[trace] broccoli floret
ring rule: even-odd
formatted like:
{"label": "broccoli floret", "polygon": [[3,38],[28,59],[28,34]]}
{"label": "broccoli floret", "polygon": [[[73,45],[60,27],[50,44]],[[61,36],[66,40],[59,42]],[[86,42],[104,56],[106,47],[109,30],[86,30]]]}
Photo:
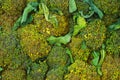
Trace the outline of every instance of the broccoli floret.
{"label": "broccoli floret", "polygon": [[21,47],[18,36],[17,37],[17,33],[13,32],[11,33],[2,33],[0,36],[0,66],[7,67],[5,68],[11,69],[15,69],[21,66],[22,66],[22,65],[26,59],[28,59],[26,54],[24,54],[21,48]]}
{"label": "broccoli floret", "polygon": [[26,76],[25,78],[26,74],[25,70],[20,69],[16,69],[14,70],[6,70],[2,72],[2,80],[26,80]]}
{"label": "broccoli floret", "polygon": [[69,3],[67,2],[70,0],[45,0],[49,8],[53,9],[56,8],[60,9],[63,13],[63,15],[64,13],[66,17],[67,16],[69,12],[68,11],[68,7]]}
{"label": "broccoli floret", "polygon": [[75,62],[68,67],[68,75],[67,73],[64,77],[65,80],[94,80],[92,79],[96,80],[100,80],[100,76],[98,76],[96,72],[95,67],[91,66],[84,62],[80,60],[75,60]]}
{"label": "broccoli floret", "polygon": [[29,67],[30,67],[30,70],[28,74],[27,75],[27,80],[44,80],[45,76],[46,73],[48,69],[48,64],[47,66],[46,61],[43,62],[39,61],[39,63],[34,63],[36,62],[32,63]]}
{"label": "broccoli floret", "polygon": [[[71,51],[74,59],[76,60],[77,59],[84,60],[82,61],[87,61],[90,53],[90,50],[87,48],[85,43],[82,38],[77,36],[78,37],[72,37],[71,42],[69,45]],[[84,45],[85,48],[83,48]]]}
{"label": "broccoli floret", "polygon": [[37,58],[41,58],[48,55],[49,50],[50,52],[50,47],[45,39],[45,36],[44,38],[43,34],[38,33],[36,29],[36,26],[31,24],[27,25],[24,27],[20,29],[18,29],[19,36],[20,40],[20,43],[22,47],[24,52],[30,56],[30,57],[33,61],[37,59]]}
{"label": "broccoli floret", "polygon": [[120,1],[116,0],[111,0],[113,1],[109,0],[103,0],[105,1],[101,0],[93,0],[94,2],[97,6],[98,7],[103,11],[105,15],[113,15],[111,16],[118,14],[119,12],[120,5]]}
{"label": "broccoli floret", "polygon": [[5,13],[5,14],[0,15],[1,19],[0,17],[0,25],[2,26],[3,30],[3,31],[7,32],[11,32],[11,29],[14,24],[14,23],[17,19],[18,18],[14,16],[10,16]]}
{"label": "broccoli floret", "polygon": [[68,25],[68,21],[67,17],[59,15],[57,15],[53,14],[54,17],[55,15],[58,21],[58,27],[54,27],[51,23],[47,22],[45,18],[44,19],[44,15],[41,15],[40,9],[39,12],[34,15],[34,19],[33,22],[36,23],[34,24],[38,26],[36,27],[38,32],[42,33],[44,36],[51,36],[49,35],[59,36],[63,35],[67,33],[69,29]]}
{"label": "broccoli floret", "polygon": [[54,68],[48,71],[48,73],[46,75],[46,79],[44,80],[64,80],[63,77],[65,73],[65,71],[64,67],[57,67],[59,68]]}
{"label": "broccoli floret", "polygon": [[26,0],[4,0],[2,6],[3,11],[8,15],[11,16],[19,16],[22,12],[22,11],[26,4]]}
{"label": "broccoli floret", "polygon": [[108,80],[106,79],[111,80],[119,80],[120,78],[120,59],[116,57],[114,59],[111,55],[107,55],[104,62],[102,66],[102,71],[103,73],[102,80]]}
{"label": "broccoli floret", "polygon": [[114,31],[110,33],[110,37],[107,39],[106,44],[106,49],[109,54],[113,54],[115,56],[120,56],[120,42],[119,44],[120,36],[120,30],[116,30],[118,31]]}
{"label": "broccoli floret", "polygon": [[66,66],[67,62],[68,64],[68,58],[69,60],[67,53],[66,54],[66,49],[60,46],[54,46],[50,52],[47,58],[47,64],[48,64],[50,69],[55,68],[61,66]]}
{"label": "broccoli floret", "polygon": [[98,19],[96,19],[92,21],[88,23],[88,24],[86,28],[81,30],[81,32],[80,36],[86,41],[86,45],[92,50],[94,50],[100,48],[106,37],[105,35],[106,33],[106,28],[104,22]]}

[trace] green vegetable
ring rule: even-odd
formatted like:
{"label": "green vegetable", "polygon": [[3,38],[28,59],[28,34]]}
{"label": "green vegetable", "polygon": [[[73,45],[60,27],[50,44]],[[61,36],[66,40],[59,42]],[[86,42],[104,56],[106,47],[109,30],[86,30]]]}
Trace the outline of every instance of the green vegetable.
{"label": "green vegetable", "polygon": [[38,8],[39,3],[35,2],[31,2],[29,3],[28,3],[26,8],[24,10],[21,21],[21,24],[27,21],[28,16],[32,11],[36,12],[37,10],[37,6]]}
{"label": "green vegetable", "polygon": [[35,2],[31,2],[29,3],[28,3],[26,8],[24,10],[23,15],[19,18],[18,19],[15,23],[12,29],[13,31],[17,30],[20,26],[23,26],[29,23],[31,23],[33,19],[30,13],[34,11],[35,13],[37,10],[37,8],[39,3]]}
{"label": "green vegetable", "polygon": [[76,4],[74,0],[69,0],[69,12],[71,13],[77,10]]}
{"label": "green vegetable", "polygon": [[105,52],[104,48],[105,50],[105,45],[103,43],[102,47],[101,51],[100,49],[101,56],[100,60],[97,66],[97,71],[100,76],[102,76],[102,74],[101,67],[104,61],[105,57]]}
{"label": "green vegetable", "polygon": [[97,66],[99,61],[100,56],[99,53],[99,52],[94,51],[92,54],[94,58],[91,63],[95,66]]}
{"label": "green vegetable", "polygon": [[88,3],[90,5],[91,9],[92,10],[96,13],[97,13],[101,20],[103,18],[103,14],[101,10],[94,4],[92,0],[84,0],[84,2]]}
{"label": "green vegetable", "polygon": [[105,50],[105,45],[103,43],[102,48],[100,51],[100,52],[100,56],[99,53],[98,53],[94,51],[93,54],[94,60],[93,58],[92,63],[96,68],[97,72],[101,77],[102,75],[101,67],[105,58],[105,52],[104,48]]}
{"label": "green vegetable", "polygon": [[17,20],[12,28],[12,32],[13,31],[17,30],[20,26],[24,26],[32,22],[33,18],[31,15],[27,18],[27,19],[25,23],[21,24],[22,17],[21,17]]}
{"label": "green vegetable", "polygon": [[68,44],[66,43],[70,42],[71,38],[71,34],[69,33],[64,36],[57,37],[53,36],[51,36],[46,40],[52,45],[54,44],[60,46],[62,44]]}
{"label": "green vegetable", "polygon": [[72,55],[72,54],[69,48],[66,48],[66,53],[69,55],[71,63],[75,62],[74,61]]}
{"label": "green vegetable", "polygon": [[76,36],[82,28],[86,27],[86,22],[84,18],[79,15],[75,15],[74,17],[73,15],[74,22],[76,19],[76,25],[74,27],[73,36]]}
{"label": "green vegetable", "polygon": [[108,29],[110,31],[120,29],[120,19],[118,19],[118,21],[109,26]]}
{"label": "green vegetable", "polygon": [[45,16],[46,21],[51,22],[49,23],[53,24],[54,27],[57,27],[58,25],[58,21],[56,17],[57,16],[50,15],[49,10],[45,4],[43,3],[41,3],[42,8]]}

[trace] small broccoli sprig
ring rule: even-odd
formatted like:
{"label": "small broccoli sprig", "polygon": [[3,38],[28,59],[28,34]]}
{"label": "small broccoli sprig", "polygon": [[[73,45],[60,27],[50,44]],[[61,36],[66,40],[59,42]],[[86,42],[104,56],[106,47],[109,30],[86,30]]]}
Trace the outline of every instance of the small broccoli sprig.
{"label": "small broccoli sprig", "polygon": [[101,10],[94,4],[92,0],[82,0],[85,2],[89,4],[91,8],[91,10],[95,12],[97,15],[98,13],[98,15],[100,18],[101,20],[103,18],[103,14]]}
{"label": "small broccoli sprig", "polygon": [[100,54],[99,52],[95,52],[94,50],[93,54],[94,60],[93,58],[92,63],[96,68],[97,73],[101,76],[102,76],[102,74],[101,67],[103,63],[105,58],[105,53],[106,55],[105,50],[105,45],[103,43],[102,48],[100,51]]}
{"label": "small broccoli sprig", "polygon": [[73,18],[74,22],[76,22],[76,26],[75,24],[74,27],[73,36],[76,36],[82,28],[86,27],[87,26],[86,21],[84,18],[79,15],[74,15]]}

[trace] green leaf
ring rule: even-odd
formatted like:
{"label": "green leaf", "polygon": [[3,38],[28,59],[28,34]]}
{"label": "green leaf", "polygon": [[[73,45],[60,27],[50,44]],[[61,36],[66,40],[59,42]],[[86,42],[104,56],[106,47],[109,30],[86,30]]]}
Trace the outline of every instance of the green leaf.
{"label": "green leaf", "polygon": [[37,8],[39,3],[35,2],[32,2],[28,3],[26,8],[24,9],[23,14],[22,16],[18,18],[18,19],[14,24],[12,28],[12,32],[13,31],[17,30],[20,26],[25,26],[27,24],[32,22],[33,18],[31,14],[30,13],[34,11],[35,13],[37,10]]}
{"label": "green leaf", "polygon": [[21,21],[21,24],[25,22],[26,23],[28,16],[32,11],[36,12],[37,10],[38,5],[39,7],[39,3],[35,2],[32,2],[28,3],[26,8],[24,10]]}
{"label": "green leaf", "polygon": [[[76,25],[74,26],[73,36],[76,36],[79,33],[80,30],[88,25],[86,24],[86,20],[82,17],[79,15],[76,17],[77,18]],[[75,18],[74,15],[73,18]],[[74,20],[76,20],[74,19]],[[76,15],[75,15],[76,16]]]}
{"label": "green leaf", "polygon": [[75,62],[74,61],[72,55],[72,54],[69,48],[66,48],[66,53],[69,55],[71,63]]}
{"label": "green leaf", "polygon": [[93,2],[93,0],[84,0],[84,2],[88,3],[90,5],[91,9],[92,10],[96,13],[97,13],[101,20],[103,17],[103,13]]}
{"label": "green leaf", "polygon": [[58,21],[56,17],[57,16],[50,15],[49,10],[45,4],[43,3],[41,3],[44,13],[46,21],[51,22],[49,23],[53,24],[54,27],[58,27]]}
{"label": "green leaf", "polygon": [[92,54],[94,58],[91,62],[94,66],[97,66],[98,65],[100,56],[99,53],[94,51]]}
{"label": "green leaf", "polygon": [[69,0],[69,12],[71,13],[77,10],[76,4],[74,0]]}
{"label": "green leaf", "polygon": [[62,44],[68,44],[66,43],[70,42],[71,38],[71,34],[69,33],[64,36],[57,37],[53,36],[51,36],[46,40],[52,45],[54,44],[60,46]]}

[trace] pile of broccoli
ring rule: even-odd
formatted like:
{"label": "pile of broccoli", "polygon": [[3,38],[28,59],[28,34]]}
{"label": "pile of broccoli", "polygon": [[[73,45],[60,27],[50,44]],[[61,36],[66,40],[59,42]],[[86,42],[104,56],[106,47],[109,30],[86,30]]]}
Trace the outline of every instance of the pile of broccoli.
{"label": "pile of broccoli", "polygon": [[0,0],[0,80],[102,80],[120,80],[120,42],[119,44],[120,38],[120,1],[118,0]]}

